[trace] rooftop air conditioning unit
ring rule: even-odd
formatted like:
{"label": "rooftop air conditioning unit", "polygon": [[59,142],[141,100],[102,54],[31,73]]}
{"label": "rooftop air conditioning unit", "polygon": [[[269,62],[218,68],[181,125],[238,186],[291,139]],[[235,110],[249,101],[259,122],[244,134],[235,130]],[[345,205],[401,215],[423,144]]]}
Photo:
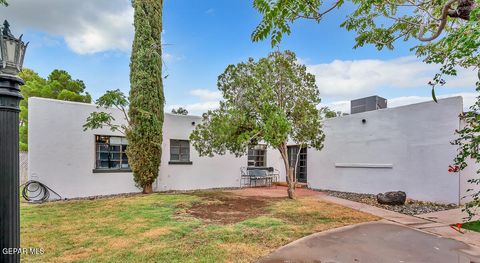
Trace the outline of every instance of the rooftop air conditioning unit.
{"label": "rooftop air conditioning unit", "polygon": [[362,98],[360,99],[356,99],[351,101],[351,114],[354,114],[368,111],[372,111],[374,110],[387,108],[387,99],[377,96],[371,96],[369,97]]}

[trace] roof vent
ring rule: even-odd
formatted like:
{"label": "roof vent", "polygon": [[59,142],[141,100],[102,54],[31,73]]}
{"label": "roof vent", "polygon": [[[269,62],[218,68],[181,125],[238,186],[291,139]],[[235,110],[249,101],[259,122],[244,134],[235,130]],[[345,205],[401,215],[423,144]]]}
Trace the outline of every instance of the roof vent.
{"label": "roof vent", "polygon": [[367,97],[359,99],[351,100],[351,114],[354,114],[368,111],[372,111],[374,110],[387,108],[387,99],[377,96],[369,96],[371,97]]}

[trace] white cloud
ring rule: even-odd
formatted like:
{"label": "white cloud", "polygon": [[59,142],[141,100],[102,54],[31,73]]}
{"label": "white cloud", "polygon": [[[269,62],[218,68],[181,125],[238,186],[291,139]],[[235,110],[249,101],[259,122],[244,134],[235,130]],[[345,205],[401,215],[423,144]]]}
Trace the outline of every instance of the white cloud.
{"label": "white cloud", "polygon": [[189,114],[200,115],[209,110],[213,110],[219,108],[219,102],[222,96],[220,91],[213,91],[205,89],[195,89],[190,91],[190,95],[197,98],[195,99],[199,102],[196,102],[188,104],[178,104],[167,106],[167,110],[171,112],[171,109],[181,107],[186,108],[189,112]]}
{"label": "white cloud", "polygon": [[133,38],[133,10],[130,0],[84,0],[80,1],[74,0],[17,0],[9,2],[9,7],[0,9],[1,15],[9,20],[13,31],[16,33],[24,31],[28,29],[41,31],[53,35],[63,37],[67,45],[75,52],[81,54],[88,54],[110,50],[127,51],[131,49],[131,45]]}
{"label": "white cloud", "polygon": [[[309,65],[308,70],[316,75],[322,98],[341,98],[341,100],[328,103],[323,103],[319,106],[327,106],[333,110],[350,113],[350,99],[373,94],[380,88],[412,88],[425,87],[437,71],[438,66],[425,64],[414,57],[403,57],[392,60],[362,60],[344,61],[336,60],[327,64]],[[218,108],[221,92],[204,89],[190,90],[190,95],[196,97],[195,103],[180,105],[173,105],[168,108],[186,107],[191,113],[198,115],[208,110]],[[447,83],[443,88],[462,88],[473,86],[477,79],[476,71],[463,69],[458,71],[458,76],[447,79]],[[431,96],[405,96],[387,99],[389,108],[432,100]],[[463,96],[464,104],[466,111],[474,102],[477,94],[465,92],[446,95],[436,96],[442,98],[457,96]]]}
{"label": "white cloud", "polygon": [[222,97],[222,95],[220,91],[212,91],[205,89],[195,89],[190,92],[190,94],[193,96],[197,97],[203,101],[207,101],[220,100]]}
{"label": "white cloud", "polygon": [[[307,65],[308,71],[316,76],[316,81],[322,96],[332,96],[346,98],[354,96],[361,96],[373,94],[377,89],[386,87],[399,88],[407,88],[426,87],[434,75],[438,70],[440,66],[426,64],[415,57],[408,56],[390,60],[379,60],[375,59],[357,60],[335,60],[328,64]],[[477,79],[476,71],[461,69],[457,77],[448,78],[445,87],[462,88],[473,86]]]}
{"label": "white cloud", "polygon": [[190,115],[200,115],[208,111],[209,110],[213,110],[218,108],[219,106],[219,101],[204,101],[206,102],[201,102],[189,104],[179,105],[173,105],[167,106],[168,111],[170,111],[174,108],[176,109],[180,107],[182,107],[188,110]]}
{"label": "white cloud", "polygon": [[470,87],[474,88],[475,86],[476,80],[477,82],[479,77],[478,70],[476,69],[471,69],[469,70],[465,69],[461,69],[459,70],[459,74],[458,76],[450,77],[447,78],[447,83],[444,87]]}
{"label": "white cloud", "polygon": [[[180,107],[186,108],[190,114],[196,115],[200,115],[209,110],[213,110],[218,108],[220,99],[219,95],[207,90],[198,89],[191,91],[191,95],[201,98],[201,101],[189,104],[185,104],[181,105],[179,104],[167,106],[167,110]],[[432,101],[432,97],[428,96],[401,96],[403,97],[388,98],[388,108],[393,108],[428,101]],[[456,93],[436,96],[440,99],[459,96],[463,97],[463,107],[465,111],[468,111],[470,107],[475,103],[478,93],[472,92],[464,92],[462,93]],[[350,101],[344,100],[340,101],[336,101],[328,103],[323,103],[318,106],[320,107],[326,106],[335,111],[339,111],[343,113],[350,113]]]}
{"label": "white cloud", "polygon": [[163,51],[162,58],[165,62],[173,63],[174,62],[180,61],[186,58],[183,56],[177,56],[170,53],[164,52]]}
{"label": "white cloud", "polygon": [[323,104],[325,103],[321,103],[319,106],[319,108],[325,106],[326,106],[330,109],[336,112],[339,111],[343,113],[350,113],[350,101],[346,101],[342,100],[343,101],[337,101],[329,103]]}
{"label": "white cloud", "polygon": [[304,65],[308,65],[310,63],[307,63],[311,60],[307,58],[306,59],[298,57],[297,58],[296,63]]}

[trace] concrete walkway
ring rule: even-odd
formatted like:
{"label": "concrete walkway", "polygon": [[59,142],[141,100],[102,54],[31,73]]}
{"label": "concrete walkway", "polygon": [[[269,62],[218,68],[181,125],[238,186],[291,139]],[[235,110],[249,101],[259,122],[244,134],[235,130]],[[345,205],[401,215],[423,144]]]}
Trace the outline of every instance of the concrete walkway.
{"label": "concrete walkway", "polygon": [[[464,222],[464,219],[467,215],[467,213],[462,211],[462,208],[457,208],[459,209],[454,209],[443,211],[429,213],[418,215],[416,216],[427,220],[429,220],[444,223],[449,225]],[[480,215],[477,215],[473,217],[471,221],[473,221],[480,220]]]}
{"label": "concrete walkway", "polygon": [[[258,262],[327,262],[331,263],[342,262],[367,262],[372,263],[397,262],[480,263],[480,233],[469,231],[461,233],[451,228],[451,224],[462,222],[465,215],[460,209],[456,209],[415,216],[411,216],[384,209],[331,196],[327,194],[306,189],[301,189],[298,195],[302,197],[312,197],[320,200],[337,204],[381,217],[384,220],[335,229],[311,235],[284,246]],[[231,191],[237,194],[244,195],[255,195],[280,197],[286,195],[286,190],[282,187],[267,189],[245,189]]]}
{"label": "concrete walkway", "polygon": [[480,262],[480,255],[469,246],[461,242],[429,234],[407,227],[383,220],[379,221],[344,227],[311,235],[284,246],[268,256],[258,261],[264,263],[289,262],[310,262],[335,263],[358,262],[373,263],[406,262],[418,263],[422,262],[441,263],[463,263]]}
{"label": "concrete walkway", "polygon": [[480,233],[472,231],[466,230],[461,233],[451,228],[450,225],[453,224],[463,222],[463,217],[467,216],[460,209],[456,209],[432,213],[415,216],[411,216],[383,209],[365,204],[355,202],[335,197],[323,195],[317,196],[321,200],[334,203],[368,213],[381,217],[388,221],[396,223],[422,231],[448,238],[457,240],[473,246],[478,246],[480,250]]}

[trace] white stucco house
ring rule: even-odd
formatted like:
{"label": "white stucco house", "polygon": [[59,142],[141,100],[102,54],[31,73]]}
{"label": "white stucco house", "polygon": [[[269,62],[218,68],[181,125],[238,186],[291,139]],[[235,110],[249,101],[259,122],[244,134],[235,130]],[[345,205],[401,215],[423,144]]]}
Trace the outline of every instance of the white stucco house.
{"label": "white stucco house", "polygon": [[[324,150],[302,149],[297,174],[298,181],[306,183],[312,188],[375,194],[381,192],[397,190],[405,191],[410,198],[445,203],[464,203],[467,189],[473,187],[466,181],[475,174],[473,167],[459,175],[447,171],[456,153],[456,148],[449,143],[455,138],[454,130],[461,126],[458,116],[464,109],[461,96],[432,102],[428,102],[393,108],[389,108],[359,113],[325,120],[323,124],[326,137]],[[69,198],[126,193],[140,191],[134,184],[125,151],[128,143],[121,133],[104,129],[84,131],[82,127],[90,113],[98,110],[95,105],[38,98],[29,98],[29,179],[42,182],[60,194],[64,198]],[[280,179],[284,180],[285,174],[281,157],[277,150],[260,146],[250,150],[246,156],[238,158],[232,155],[201,157],[189,143],[189,135],[202,118],[195,116],[174,115],[166,113],[165,118],[162,160],[159,177],[153,186],[155,191],[240,187],[240,167],[255,166],[275,167],[280,173]],[[124,121],[121,112],[110,109],[118,122]],[[294,153],[299,149],[293,145],[289,148]]]}

